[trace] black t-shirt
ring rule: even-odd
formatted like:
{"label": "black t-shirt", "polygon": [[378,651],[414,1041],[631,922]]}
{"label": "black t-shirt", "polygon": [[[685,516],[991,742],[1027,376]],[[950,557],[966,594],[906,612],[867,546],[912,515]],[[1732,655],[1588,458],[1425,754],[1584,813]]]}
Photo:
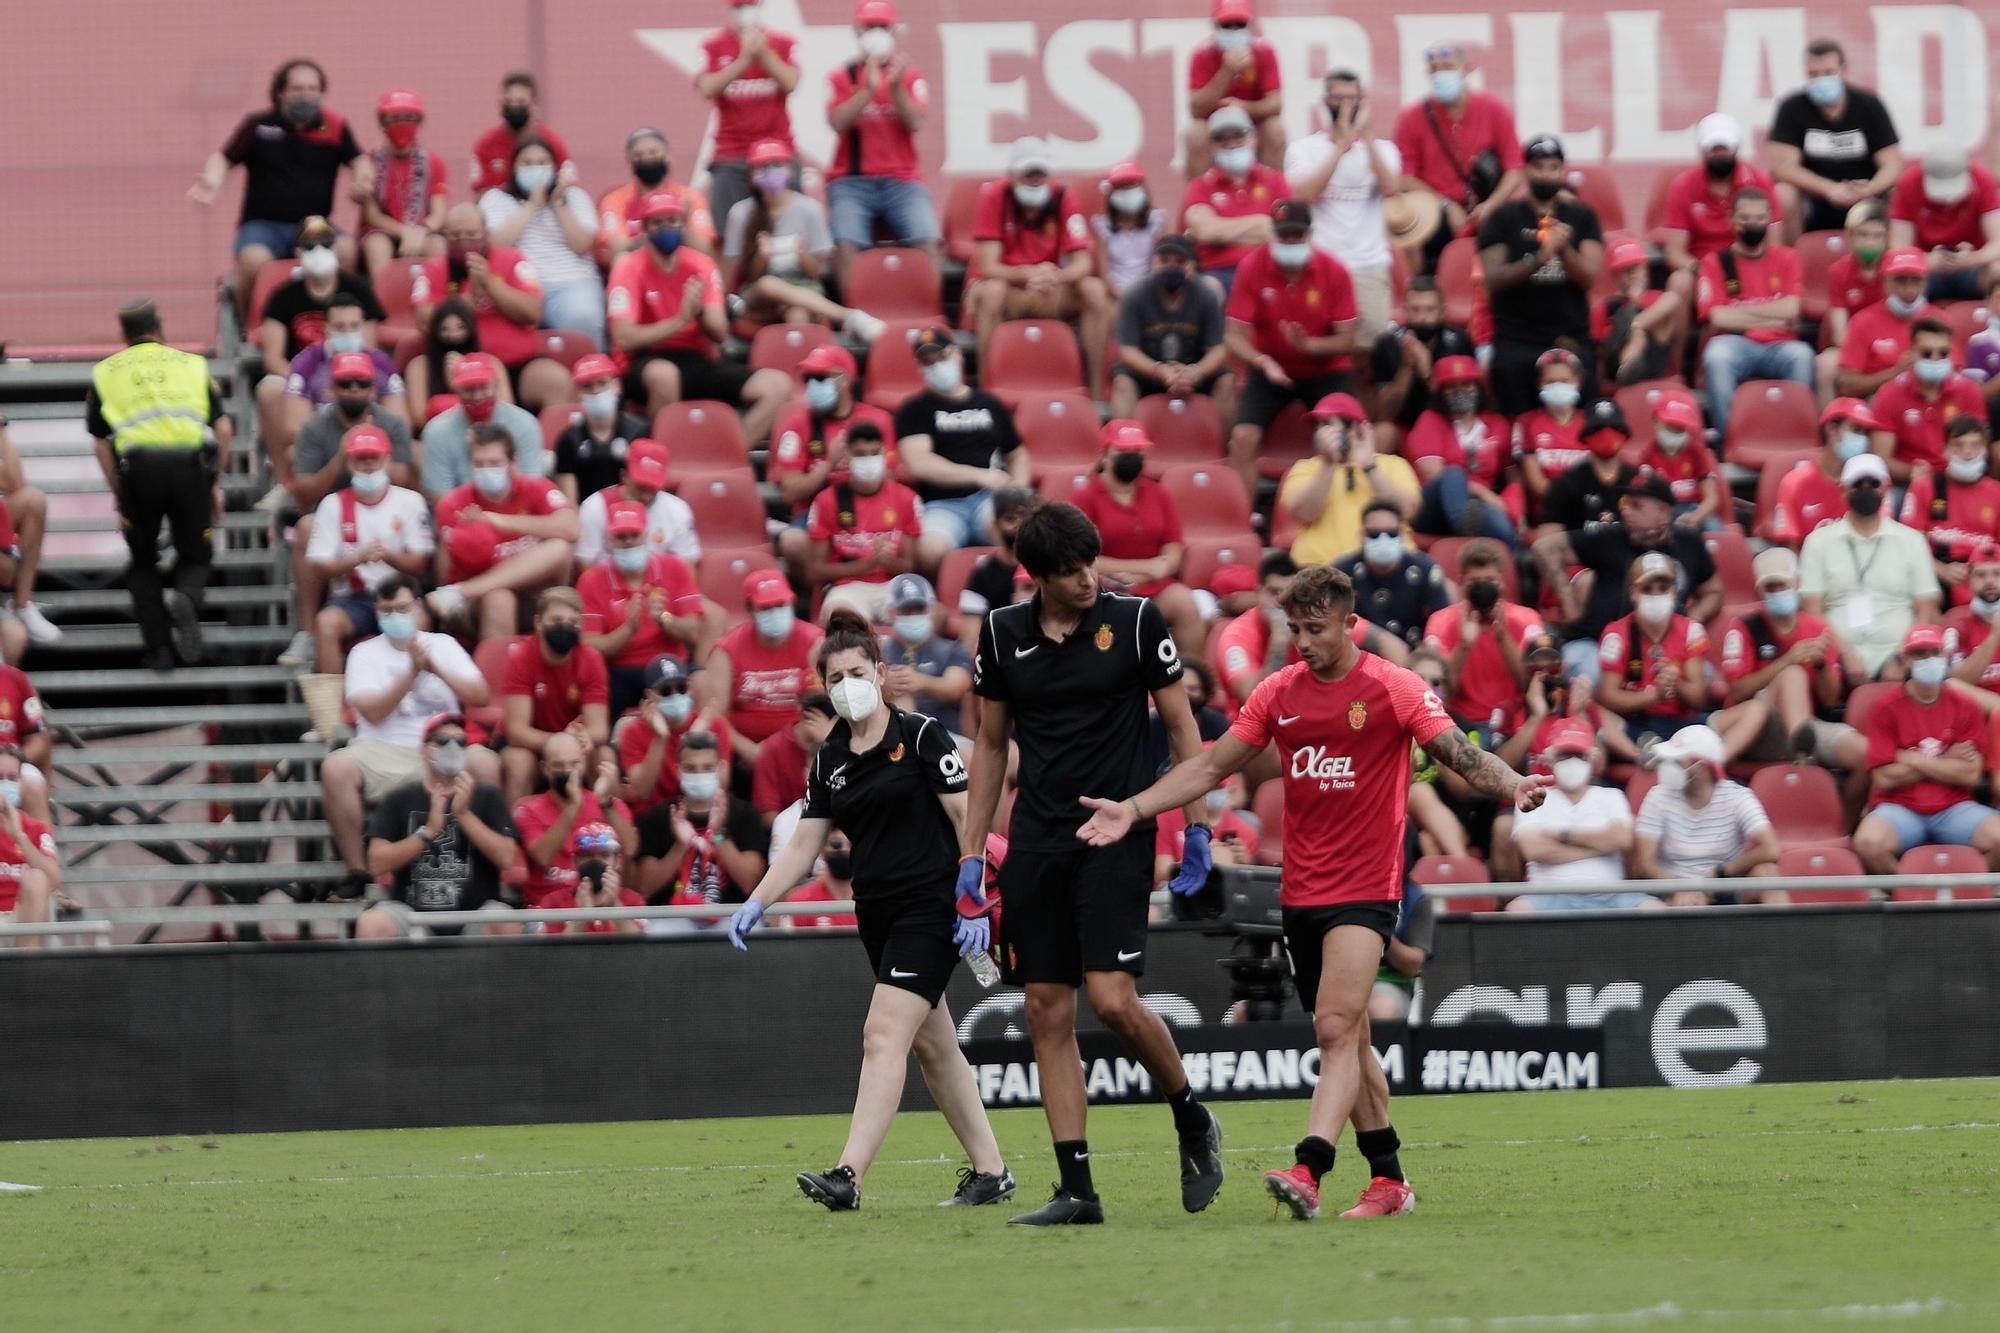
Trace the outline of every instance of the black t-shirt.
{"label": "black t-shirt", "polygon": [[982,614],[1012,603],[1018,565],[990,552],[976,562],[964,585],[964,593],[978,599],[977,605],[961,602],[961,612]]}
{"label": "black t-shirt", "polygon": [[[454,817],[447,812],[442,833],[419,855],[397,873],[389,896],[418,911],[469,911],[500,896],[500,870],[482,854]],[[431,800],[421,780],[394,789],[384,796],[369,820],[368,838],[400,841],[425,828]],[[479,783],[469,801],[476,817],[499,835],[512,840],[516,835],[503,794],[495,787]]]}
{"label": "black t-shirt", "polygon": [[1799,148],[1805,169],[1832,181],[1866,181],[1876,174],[1875,154],[1898,143],[1898,134],[1886,106],[1875,93],[1848,85],[1843,113],[1833,120],[1801,89],[1784,98],[1777,106],[1770,134],[1770,142]]}
{"label": "black t-shirt", "polygon": [[[698,849],[689,853],[683,867],[676,867],[673,879],[651,901],[664,903],[680,886],[681,871],[685,869],[686,887],[712,902],[735,901],[745,898],[756,885],[735,885],[719,857],[702,855]],[[722,821],[727,840],[743,850],[763,854],[768,852],[769,836],[755,808],[747,802],[725,795],[726,810]],[[664,803],[650,808],[636,823],[639,846],[639,858],[664,858],[673,848],[672,807]],[[714,818],[713,811],[702,815],[687,813],[688,818],[698,831],[704,831]]]}
{"label": "black t-shirt", "polygon": [[245,167],[245,183],[240,218],[295,224],[310,216],[330,216],[333,211],[335,185],[340,168],[362,154],[351,127],[338,112],[323,108],[319,125],[299,132],[274,108],[246,116],[220,151],[228,163]]}
{"label": "black t-shirt", "polygon": [[271,295],[265,306],[264,319],[279,321],[286,329],[286,358],[294,358],[309,345],[323,341],[325,336],[325,312],[333,296],[344,292],[353,296],[360,304],[365,319],[379,322],[386,317],[368,279],[358,274],[342,271],[336,276],[326,298],[315,297],[307,289],[303,276],[294,278],[278,287]]}
{"label": "black t-shirt", "polygon": [[[1373,380],[1376,385],[1385,385],[1394,379],[1402,364],[1402,335],[1410,331],[1399,325],[1393,325],[1377,336],[1371,352]],[[1447,356],[1472,356],[1476,352],[1468,333],[1453,326],[1442,324],[1427,332],[1419,332],[1418,337],[1430,351],[1433,363]],[[1406,432],[1431,404],[1428,380],[1413,379],[1400,410],[1393,422]]]}
{"label": "black t-shirt", "polygon": [[[1539,269],[1524,282],[1491,294],[1490,306],[1496,338],[1548,347],[1564,337],[1585,345],[1590,339],[1589,292],[1572,281],[1558,255]],[[1523,200],[1493,208],[1479,230],[1477,244],[1480,251],[1503,245],[1507,262],[1513,262],[1539,251],[1541,213],[1533,203]],[[1559,198],[1552,211],[1555,219],[1572,227],[1574,246],[1604,239],[1596,212],[1582,203]]]}
{"label": "black t-shirt", "polygon": [[[910,397],[898,408],[893,422],[898,439],[921,435],[930,437],[936,455],[951,463],[978,468],[996,467],[996,459],[1012,453],[1022,443],[1008,409],[998,398],[975,389],[964,399],[945,398],[926,389]],[[953,499],[976,493],[981,488],[917,481],[913,486],[922,500]]]}
{"label": "black t-shirt", "polygon": [[[1149,786],[1155,775],[1147,741],[1149,694],[1179,681],[1184,669],[1162,613],[1149,599],[1104,592],[1061,643],[1046,638],[1040,626],[1040,597],[989,612],[982,626],[975,668],[975,692],[1007,707],[1019,751],[1020,786],[1009,834],[1012,845],[1037,850],[1069,850],[1080,846],[1073,836],[1087,815],[1078,798],[1087,795],[1122,801]],[[1134,830],[1151,838],[1151,820]]]}
{"label": "black t-shirt", "polygon": [[627,450],[632,441],[649,435],[648,423],[640,417],[622,411],[614,424],[611,440],[601,443],[591,435],[588,424],[579,417],[560,434],[555,445],[555,473],[572,475],[577,481],[579,502],[620,482]]}
{"label": "black t-shirt", "polygon": [[1633,544],[1622,523],[1593,523],[1570,535],[1571,546],[1580,564],[1592,570],[1595,576],[1584,620],[1567,628],[1571,638],[1600,638],[1607,626],[1633,609],[1628,586],[1632,562],[1645,551],[1664,551],[1680,565],[1677,580],[1677,608],[1684,611],[1693,592],[1715,576],[1715,567],[1701,536],[1678,526],[1672,528],[1665,542],[1645,548]]}
{"label": "black t-shirt", "polygon": [[857,902],[932,898],[949,906],[954,893],[958,852],[955,828],[936,795],[967,790],[967,766],[946,729],[930,718],[887,706],[890,715],[884,736],[876,746],[857,755],[851,750],[852,728],[846,720],[837,721],[809,766],[803,818],[831,820],[853,843],[853,883]]}
{"label": "black t-shirt", "polygon": [[1557,524],[1567,530],[1576,531],[1591,523],[1616,522],[1619,498],[1638,470],[1623,461],[1618,462],[1613,481],[1607,483],[1597,474],[1590,460],[1583,460],[1551,480],[1543,498],[1540,517],[1544,524]]}
{"label": "black t-shirt", "polygon": [[1116,326],[1116,343],[1137,348],[1153,360],[1194,365],[1224,339],[1223,303],[1208,284],[1196,280],[1184,287],[1178,306],[1169,306],[1162,297],[1156,282],[1148,278],[1127,289],[1119,302]]}
{"label": "black t-shirt", "polygon": [[1336,567],[1349,575],[1355,589],[1355,610],[1361,617],[1414,648],[1420,644],[1430,615],[1450,603],[1443,571],[1426,555],[1406,551],[1398,565],[1385,572],[1376,572],[1358,552],[1336,561]]}

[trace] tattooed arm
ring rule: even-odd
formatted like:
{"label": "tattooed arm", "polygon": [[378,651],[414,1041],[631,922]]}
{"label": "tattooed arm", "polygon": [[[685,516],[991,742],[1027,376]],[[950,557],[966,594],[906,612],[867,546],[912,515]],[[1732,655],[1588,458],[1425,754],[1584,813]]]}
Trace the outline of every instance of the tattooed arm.
{"label": "tattooed arm", "polygon": [[1460,775],[1473,790],[1502,801],[1513,802],[1521,811],[1531,810],[1540,804],[1553,779],[1543,776],[1521,776],[1497,757],[1474,746],[1461,728],[1455,726],[1438,735],[1424,745],[1425,750],[1441,767]]}

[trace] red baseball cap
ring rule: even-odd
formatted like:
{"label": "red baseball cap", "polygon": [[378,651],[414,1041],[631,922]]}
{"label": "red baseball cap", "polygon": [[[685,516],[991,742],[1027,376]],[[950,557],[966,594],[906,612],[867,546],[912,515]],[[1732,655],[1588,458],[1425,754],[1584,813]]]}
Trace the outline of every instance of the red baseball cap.
{"label": "red baseball cap", "polygon": [[1905,654],[1920,651],[1942,651],[1945,644],[1944,632],[1941,626],[1930,624],[1919,624],[1912,627],[1907,633],[1902,645],[1902,650]]}
{"label": "red baseball cap", "polygon": [[1834,400],[1823,410],[1818,423],[1823,427],[1831,422],[1843,421],[1871,430],[1885,429],[1866,401],[1853,397],[1841,397]]}
{"label": "red baseball cap", "polygon": [[1127,160],[1115,164],[1107,174],[1106,182],[1109,186],[1116,187],[1143,183],[1146,179],[1144,170],[1137,161]]}
{"label": "red baseball cap", "polygon": [[491,364],[481,356],[468,355],[462,357],[450,373],[451,387],[455,390],[492,385],[496,379]]}
{"label": "red baseball cap", "polygon": [[1890,250],[1882,259],[1881,272],[1884,277],[1917,276],[1926,276],[1928,268],[1925,252],[1913,247],[1904,247]]}
{"label": "red baseball cap", "polygon": [[1117,452],[1149,452],[1154,445],[1149,436],[1137,421],[1129,419],[1115,419],[1106,423],[1100,433],[1100,446],[1106,449]]}
{"label": "red baseball cap", "polygon": [[861,0],[854,11],[854,24],[858,27],[883,26],[894,26],[898,21],[897,12],[891,0]]}
{"label": "red baseball cap", "polygon": [[648,514],[644,507],[634,501],[617,501],[607,507],[607,530],[610,535],[642,534],[647,530]]}
{"label": "red baseball cap", "polygon": [[2000,563],[2000,544],[1992,541],[1983,541],[1974,548],[1968,557],[1968,565]]}
{"label": "red baseball cap", "polygon": [[1215,0],[1212,9],[1212,20],[1216,22],[1234,21],[1247,22],[1252,19],[1252,7],[1249,0]]}
{"label": "red baseball cap", "polygon": [[1434,386],[1440,388],[1462,383],[1478,383],[1482,375],[1476,360],[1469,356],[1449,356],[1439,359],[1434,366],[1432,380]]}
{"label": "red baseball cap", "polygon": [[798,373],[803,377],[822,377],[842,373],[852,379],[859,373],[853,357],[842,347],[832,344],[823,344],[810,350],[798,364]]}
{"label": "red baseball cap", "polygon": [[572,382],[577,385],[609,378],[616,379],[619,373],[616,364],[609,356],[599,353],[592,353],[581,357],[572,368]]}
{"label": "red baseball cap", "polygon": [[393,114],[410,114],[421,116],[425,114],[425,108],[421,96],[413,90],[405,88],[394,88],[383,93],[378,101],[377,108],[378,117]]}
{"label": "red baseball cap", "polygon": [[748,164],[753,168],[770,165],[788,163],[793,160],[794,155],[791,149],[781,141],[776,139],[764,139],[754,143],[748,153]]}
{"label": "red baseball cap", "polygon": [[1309,414],[1315,421],[1340,420],[1358,422],[1366,419],[1366,412],[1356,398],[1347,393],[1337,392],[1325,395],[1317,402]]}
{"label": "red baseball cap", "polygon": [[1596,748],[1596,739],[1587,726],[1572,721],[1559,725],[1555,731],[1547,748],[1548,752],[1586,755]]}
{"label": "red baseball cap", "polygon": [[1246,564],[1227,564],[1218,567],[1211,575],[1208,590],[1218,598],[1237,594],[1255,592],[1258,586],[1257,572]]}
{"label": "red baseball cap", "polygon": [[375,366],[371,357],[365,352],[349,352],[338,354],[332,358],[330,365],[330,378],[336,382],[345,379],[368,379],[372,385],[375,375]]}
{"label": "red baseball cap", "polygon": [[668,485],[670,456],[665,446],[657,441],[643,438],[632,442],[628,449],[625,461],[625,475],[631,483],[657,490],[664,490]]}
{"label": "red baseball cap", "polygon": [[350,458],[385,457],[391,454],[391,441],[385,432],[373,425],[360,425],[347,432],[343,445],[344,453]]}
{"label": "red baseball cap", "polygon": [[427,719],[422,728],[422,737],[427,743],[434,732],[445,726],[455,726],[463,730],[468,730],[468,739],[470,739],[467,721],[463,714],[458,712],[445,712],[433,715]]}
{"label": "red baseball cap", "polygon": [[685,216],[685,204],[678,194],[662,191],[648,194],[642,203],[641,214],[642,220],[652,220],[670,217],[681,218]]}
{"label": "red baseball cap", "polygon": [[1703,426],[1701,414],[1693,399],[1682,392],[1670,391],[1661,394],[1654,405],[1655,420],[1660,424],[1690,431],[1700,431]]}
{"label": "red baseball cap", "polygon": [[1623,238],[1614,243],[1609,249],[1607,260],[1610,269],[1614,274],[1645,265],[1650,261],[1643,243],[1631,238]]}
{"label": "red baseball cap", "polygon": [[773,570],[758,570],[747,576],[744,586],[745,601],[752,610],[761,610],[792,604],[794,600],[793,592],[783,575]]}

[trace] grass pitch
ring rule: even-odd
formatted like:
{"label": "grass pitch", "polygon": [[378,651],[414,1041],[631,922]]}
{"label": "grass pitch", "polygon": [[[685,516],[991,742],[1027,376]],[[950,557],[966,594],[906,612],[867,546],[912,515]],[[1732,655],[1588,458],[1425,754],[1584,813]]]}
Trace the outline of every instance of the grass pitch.
{"label": "grass pitch", "polygon": [[[1363,1184],[1364,1165],[1345,1144],[1318,1223],[1277,1220],[1258,1179],[1302,1132],[1302,1102],[1219,1104],[1232,1176],[1207,1214],[1182,1214],[1168,1113],[1162,1106],[1094,1111],[1090,1143],[1108,1225],[1056,1233],[1005,1227],[1009,1209],[936,1211],[953,1186],[956,1149],[938,1116],[905,1116],[865,1184],[863,1212],[834,1217],[799,1196],[792,1173],[833,1164],[846,1129],[841,1117],[0,1144],[0,1181],[41,1186],[40,1193],[0,1194],[0,1327],[27,1329],[704,1329],[1024,1329],[1791,1327],[1881,1321],[1923,1328],[2000,1329],[2000,1080],[1407,1098],[1395,1115],[1420,1208],[1411,1217],[1367,1224],[1336,1221]],[[1039,1111],[1011,1111],[995,1120],[1028,1207],[1045,1197],[1054,1172]]]}

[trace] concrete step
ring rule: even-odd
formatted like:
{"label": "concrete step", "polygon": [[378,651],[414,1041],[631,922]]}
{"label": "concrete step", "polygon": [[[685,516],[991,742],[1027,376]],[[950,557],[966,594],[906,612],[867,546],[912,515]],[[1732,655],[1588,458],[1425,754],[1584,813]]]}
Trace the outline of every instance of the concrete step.
{"label": "concrete step", "polygon": [[52,708],[47,715],[50,726],[60,732],[99,729],[119,729],[129,731],[163,731],[218,722],[239,726],[296,727],[301,734],[311,726],[310,718],[303,702],[287,703],[231,704],[220,717],[217,708],[209,705],[77,707]]}
{"label": "concrete step", "polygon": [[[129,613],[131,606],[130,594],[122,588],[36,591],[35,599],[54,618],[60,619],[66,614]],[[282,606],[289,606],[294,597],[290,586],[274,584],[246,584],[210,588],[203,599],[208,610]]]}
{"label": "concrete step", "polygon": [[[289,668],[274,666],[205,666],[161,672],[141,669],[90,669],[36,673],[35,683],[41,694],[124,691],[141,699],[165,692],[204,689],[292,689],[298,674]],[[204,721],[235,721],[235,717],[215,717],[211,711]]]}
{"label": "concrete step", "polygon": [[[137,625],[89,625],[66,627],[62,644],[54,648],[35,648],[38,665],[63,652],[114,651],[139,652],[142,647],[142,637]],[[203,626],[204,645],[211,650],[232,649],[274,653],[288,644],[294,632],[286,625],[244,626],[205,622]]]}
{"label": "concrete step", "polygon": [[[131,562],[129,554],[121,541],[115,546],[106,543],[89,550],[48,554],[41,567],[44,574],[76,576],[121,575]],[[222,570],[272,570],[282,558],[269,547],[261,548],[225,549],[217,552],[212,559],[212,568]]]}
{"label": "concrete step", "polygon": [[279,782],[264,781],[227,784],[198,783],[100,787],[69,785],[56,787],[51,794],[52,805],[62,809],[90,809],[127,804],[162,805],[178,803],[265,804],[281,801],[318,804],[322,789],[317,781]]}
{"label": "concrete step", "polygon": [[100,746],[57,746],[53,762],[60,768],[160,767],[188,764],[254,765],[284,763],[310,766],[318,763],[329,752],[321,745],[306,743],[261,745],[249,744],[219,744],[210,746],[107,743]]}
{"label": "concrete step", "polygon": [[301,821],[258,821],[181,824],[131,824],[64,827],[58,840],[64,846],[115,844],[244,843],[272,842],[279,839],[330,838],[329,826],[322,820]]}
{"label": "concrete step", "polygon": [[[47,530],[52,533],[120,532],[120,522],[114,508],[105,512],[50,517]],[[273,530],[273,520],[270,515],[250,510],[225,512],[221,525],[224,531],[233,532],[267,533]]]}
{"label": "concrete step", "polygon": [[[108,490],[94,460],[90,461],[87,473],[81,467],[71,468],[70,464],[81,460],[59,459],[45,461],[43,468],[31,470],[30,480],[51,496],[103,493]],[[254,500],[269,490],[269,483],[247,472],[226,472],[222,481],[226,497]],[[52,465],[60,466],[68,475],[42,476],[42,472]]]}
{"label": "concrete step", "polygon": [[326,862],[301,863],[293,862],[224,862],[198,866],[85,864],[64,867],[64,886],[71,889],[98,886],[207,884],[219,886],[309,884],[337,883],[347,878],[347,871],[338,860]]}

